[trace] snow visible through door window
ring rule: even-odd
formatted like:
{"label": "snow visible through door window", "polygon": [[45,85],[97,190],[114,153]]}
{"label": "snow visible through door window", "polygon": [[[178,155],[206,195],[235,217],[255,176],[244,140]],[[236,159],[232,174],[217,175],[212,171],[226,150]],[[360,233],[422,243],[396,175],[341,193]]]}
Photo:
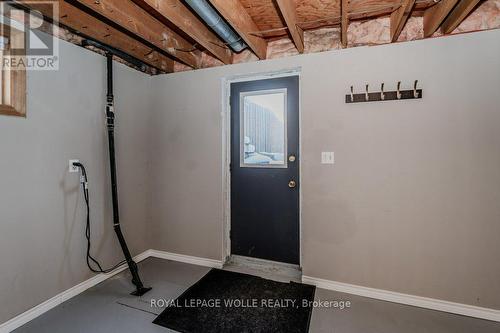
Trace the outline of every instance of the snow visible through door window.
{"label": "snow visible through door window", "polygon": [[243,119],[242,124],[243,134],[241,138],[243,166],[254,166],[285,167],[286,143],[286,93],[285,91],[275,93],[269,92],[265,92],[258,94],[244,95],[241,107],[243,110]]}

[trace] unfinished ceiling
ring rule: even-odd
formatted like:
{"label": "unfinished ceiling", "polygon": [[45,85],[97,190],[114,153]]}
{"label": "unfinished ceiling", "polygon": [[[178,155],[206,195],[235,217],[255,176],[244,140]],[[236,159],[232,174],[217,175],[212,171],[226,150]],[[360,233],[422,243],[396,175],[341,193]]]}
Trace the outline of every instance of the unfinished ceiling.
{"label": "unfinished ceiling", "polygon": [[[64,28],[60,37],[79,44],[82,39],[89,38],[127,53],[147,65],[149,73],[179,71],[273,58],[364,45],[373,45],[439,36],[445,34],[500,28],[500,0],[271,0],[61,0],[57,0],[59,7],[59,17],[46,17],[57,22]],[[217,29],[206,23],[203,13],[196,13],[193,8],[203,2],[230,27],[235,36],[248,46],[244,51],[236,52],[231,48],[232,44],[217,33]],[[48,10],[43,15],[51,16]],[[23,4],[29,8],[29,1]]]}

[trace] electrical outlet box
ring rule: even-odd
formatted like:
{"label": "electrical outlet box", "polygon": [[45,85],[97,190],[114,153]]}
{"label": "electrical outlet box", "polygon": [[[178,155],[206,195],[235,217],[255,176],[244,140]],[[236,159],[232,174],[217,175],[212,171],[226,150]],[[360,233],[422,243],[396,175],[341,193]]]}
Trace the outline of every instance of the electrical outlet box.
{"label": "electrical outlet box", "polygon": [[324,164],[334,164],[334,152],[322,152],[321,155],[321,163]]}
{"label": "electrical outlet box", "polygon": [[79,172],[79,167],[73,165],[73,163],[75,163],[79,162],[79,160],[73,159],[71,160],[69,160],[69,171],[70,173],[74,173]]}

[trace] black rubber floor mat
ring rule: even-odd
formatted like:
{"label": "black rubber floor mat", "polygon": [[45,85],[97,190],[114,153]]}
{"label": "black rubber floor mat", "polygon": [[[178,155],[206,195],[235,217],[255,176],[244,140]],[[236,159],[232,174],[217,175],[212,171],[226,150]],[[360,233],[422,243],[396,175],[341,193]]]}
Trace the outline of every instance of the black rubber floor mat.
{"label": "black rubber floor mat", "polygon": [[311,304],[314,299],[315,286],[292,282],[288,283],[277,282],[250,275],[216,269],[212,269],[200,280],[186,291],[167,308],[154,320],[155,324],[184,333],[247,332],[273,332],[304,333],[308,331],[312,309]]}

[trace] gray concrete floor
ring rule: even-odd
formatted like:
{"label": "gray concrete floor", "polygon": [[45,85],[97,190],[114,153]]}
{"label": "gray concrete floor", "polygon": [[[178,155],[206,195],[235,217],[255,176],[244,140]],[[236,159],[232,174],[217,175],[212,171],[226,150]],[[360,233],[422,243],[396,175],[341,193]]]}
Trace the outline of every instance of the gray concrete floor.
{"label": "gray concrete floor", "polygon": [[[69,300],[14,331],[18,333],[66,333],[71,332],[94,333],[125,332],[157,333],[174,332],[151,323],[163,309],[150,307],[150,299],[174,299],[209,271],[209,268],[153,258],[149,258],[139,264],[142,278],[154,290],[139,299],[127,294],[131,291],[130,274],[126,271],[121,273]],[[343,310],[328,308],[314,308],[309,332],[348,333],[488,333],[500,333],[500,323],[476,319],[361,297],[320,289],[316,289],[316,300],[349,300],[352,306]],[[230,270],[239,270],[233,266]]]}

